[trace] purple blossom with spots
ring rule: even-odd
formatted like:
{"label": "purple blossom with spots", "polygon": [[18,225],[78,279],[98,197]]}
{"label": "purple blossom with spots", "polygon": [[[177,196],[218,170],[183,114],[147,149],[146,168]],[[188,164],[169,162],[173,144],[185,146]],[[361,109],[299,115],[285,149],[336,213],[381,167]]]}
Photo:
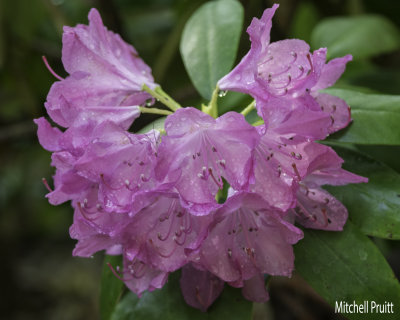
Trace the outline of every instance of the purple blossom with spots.
{"label": "purple blossom with spots", "polygon": [[256,129],[247,123],[242,115],[233,112],[229,112],[216,119],[194,108],[184,108],[169,116],[165,122],[165,128],[167,135],[163,137],[159,150],[159,161],[156,171],[159,178],[176,177],[175,186],[181,197],[182,205],[190,210],[193,214],[204,215],[219,207],[215,199],[216,192],[223,187],[223,177],[235,190],[246,190],[250,182],[254,179],[252,170],[253,164],[253,150],[259,139]]}
{"label": "purple blossom with spots", "polygon": [[69,73],[68,77],[54,83],[49,92],[45,106],[50,117],[58,124],[68,128],[83,109],[103,107],[103,112],[107,111],[105,107],[109,107],[109,113],[119,116],[124,117],[127,111],[119,109],[118,113],[114,114],[113,108],[125,107],[129,110],[134,106],[141,105],[151,96],[141,90],[144,84],[152,88],[156,86],[152,77],[150,67],[146,65],[132,46],[123,41],[119,35],[107,30],[103,25],[100,15],[96,9],[92,9],[89,13],[89,25],[78,25],[74,27],[64,27],[62,56],[62,60],[65,70]]}
{"label": "purple blossom with spots", "polygon": [[271,118],[276,119],[286,118],[292,112],[301,109],[305,112],[310,113],[321,111],[331,120],[326,133],[332,133],[347,126],[351,119],[348,105],[342,99],[326,94],[319,93],[319,90],[332,86],[344,71],[346,63],[352,59],[351,55],[331,60],[326,65],[326,48],[321,48],[311,53],[309,45],[304,41],[296,39],[289,39],[270,43],[270,32],[272,25],[272,18],[279,5],[275,4],[272,8],[266,10],[260,19],[254,18],[247,30],[251,41],[251,49],[238,65],[227,75],[218,82],[219,88],[223,90],[234,90],[252,95],[257,101],[257,110],[268,124]]}
{"label": "purple blossom with spots", "polygon": [[[54,127],[43,117],[36,120],[39,141],[44,148],[52,153],[52,164],[55,168],[54,190],[47,183],[49,203],[57,205],[70,200],[75,212],[69,236],[77,241],[73,256],[88,257],[103,250],[110,255],[123,255],[122,266],[109,266],[115,275],[140,297],[144,292],[163,288],[171,272],[182,270],[180,282],[186,304],[205,312],[220,295],[225,285],[240,288],[245,299],[262,303],[269,298],[264,279],[265,275],[291,276],[295,267],[293,245],[303,238],[303,232],[294,223],[304,227],[335,231],[342,230],[348,216],[346,207],[320,186],[367,182],[365,178],[353,174],[341,168],[343,161],[333,149],[315,142],[348,125],[351,111],[344,100],[319,91],[334,84],[343,72],[351,55],[326,62],[326,48],[312,52],[304,41],[293,39],[270,43],[269,35],[273,16],[278,4],[265,11],[261,19],[254,19],[248,29],[252,48],[235,69],[218,82],[220,89],[244,92],[254,97],[257,111],[265,124],[259,125],[248,123],[243,114],[231,111],[219,116],[213,101],[201,111],[193,107],[181,108],[177,102],[172,108],[167,102],[173,99],[156,88],[150,69],[139,57],[134,48],[103,26],[99,13],[93,8],[89,14],[89,26],[81,25],[64,28],[62,59],[69,76],[52,85],[45,105],[51,119],[66,130]],[[129,131],[130,126],[143,112],[167,114],[163,129],[140,134]],[[139,106],[151,98],[163,102],[172,112]]]}

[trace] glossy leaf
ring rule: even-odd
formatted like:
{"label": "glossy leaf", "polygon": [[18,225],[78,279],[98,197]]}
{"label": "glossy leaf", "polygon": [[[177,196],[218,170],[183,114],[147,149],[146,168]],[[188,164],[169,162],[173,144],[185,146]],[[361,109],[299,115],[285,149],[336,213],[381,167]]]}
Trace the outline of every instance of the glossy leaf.
{"label": "glossy leaf", "polygon": [[219,0],[206,3],[199,8],[189,20],[184,29],[180,45],[181,54],[187,71],[194,85],[204,99],[210,99],[217,82],[221,78],[230,71],[235,60],[242,28],[243,20],[243,9],[240,3],[236,0]]}
{"label": "glossy leaf", "polygon": [[311,38],[311,43],[313,48],[328,47],[328,57],[332,58],[341,56],[351,53],[355,59],[371,57],[398,49],[400,46],[400,35],[398,30],[394,24],[388,19],[382,16],[376,15],[364,15],[360,16],[328,18],[319,23],[313,31]]}
{"label": "glossy leaf", "polygon": [[[379,314],[379,319],[397,319],[400,311],[400,285],[393,272],[381,253],[369,238],[361,233],[358,229],[348,221],[343,232],[330,232],[305,229],[305,238],[295,246],[295,263],[296,269],[305,280],[324,298],[335,308],[335,302],[343,301],[350,304],[354,302],[360,304],[365,301],[378,303],[393,302],[394,306],[394,314]],[[377,313],[370,312],[368,313],[349,313],[343,314],[350,319],[377,319]]]}
{"label": "glossy leaf", "polygon": [[104,260],[101,281],[100,304],[100,312],[102,320],[109,320],[121,297],[124,289],[124,285],[122,281],[116,278],[107,264],[110,263],[114,268],[122,265],[122,260],[121,256],[109,256],[105,255]]}
{"label": "glossy leaf", "polygon": [[140,299],[134,294],[130,292],[123,299],[112,316],[111,320],[134,320],[138,319],[155,320],[163,319],[164,320],[218,320],[222,319],[239,320],[251,320],[252,310],[252,303],[244,299],[241,294],[241,290],[226,286],[222,294],[207,311],[207,313],[202,312],[187,305],[182,296],[179,284],[179,272],[171,274],[168,282],[163,289],[144,293]]}
{"label": "glossy leaf", "polygon": [[345,159],[344,168],[350,171],[369,178],[369,183],[349,184],[344,186],[334,187],[330,186],[325,188],[337,198],[344,203],[348,210],[351,221],[360,228],[362,232],[368,235],[384,238],[393,239],[400,239],[400,176],[397,172],[385,165],[361,154],[353,151],[342,148],[335,147],[335,149],[341,157]]}
{"label": "glossy leaf", "polygon": [[142,134],[149,132],[151,130],[163,130],[164,128],[164,123],[166,119],[166,117],[160,117],[144,127],[137,132],[137,133]]}
{"label": "glossy leaf", "polygon": [[391,145],[400,145],[400,96],[394,95],[366,94],[350,90],[338,89],[329,89],[324,92],[340,97],[345,100],[351,108],[351,114],[353,121],[348,127],[333,135],[328,139],[332,140],[360,144]]}

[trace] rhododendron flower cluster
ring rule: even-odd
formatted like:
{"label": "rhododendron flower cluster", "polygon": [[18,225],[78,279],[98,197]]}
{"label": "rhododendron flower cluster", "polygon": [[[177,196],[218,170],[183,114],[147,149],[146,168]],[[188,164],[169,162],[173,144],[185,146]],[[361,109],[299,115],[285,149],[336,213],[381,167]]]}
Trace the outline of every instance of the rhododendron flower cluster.
{"label": "rhododendron flower cluster", "polygon": [[[70,233],[78,242],[73,252],[74,256],[89,257],[102,250],[111,255],[123,255],[123,266],[110,266],[115,274],[137,295],[163,287],[170,273],[182,268],[181,287],[186,303],[205,311],[220,294],[225,284],[241,288],[245,298],[259,302],[269,299],[264,282],[264,274],[290,276],[294,268],[293,245],[302,239],[303,233],[294,223],[310,228],[337,231],[342,230],[347,218],[347,208],[320,186],[366,182],[365,178],[353,174],[341,168],[343,160],[329,147],[315,142],[344,127],[351,121],[350,110],[345,101],[319,91],[334,84],[343,72],[351,56],[334,59],[326,63],[326,48],[312,52],[304,41],[293,39],[270,43],[269,38],[272,17],[278,5],[265,11],[261,19],[254,18],[247,30],[251,40],[251,49],[239,64],[218,83],[219,89],[243,92],[253,97],[255,107],[263,123],[256,126],[247,122],[243,114],[228,112],[216,118],[193,107],[182,108],[163,92],[153,79],[150,68],[140,58],[134,48],[103,26],[99,13],[93,8],[89,14],[89,26],[64,27],[62,61],[69,76],[54,83],[49,93],[45,106],[51,119],[64,130],[54,127],[44,118],[37,119],[39,141],[43,147],[52,152],[52,164],[55,168],[54,189],[46,196],[54,206],[70,200],[75,211]],[[154,130],[141,134],[129,132],[129,127],[142,112],[166,114],[165,130]],[[155,98],[164,101],[171,111],[150,107]],[[226,202],[220,201],[222,192],[229,186]]]}

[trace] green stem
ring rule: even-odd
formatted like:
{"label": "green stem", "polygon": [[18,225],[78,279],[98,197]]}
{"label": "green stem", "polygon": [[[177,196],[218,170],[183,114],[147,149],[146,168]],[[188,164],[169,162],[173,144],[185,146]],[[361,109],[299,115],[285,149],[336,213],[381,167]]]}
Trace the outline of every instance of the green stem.
{"label": "green stem", "polygon": [[250,104],[241,111],[241,114],[245,116],[248,115],[255,107],[255,105],[256,103],[254,99]]}
{"label": "green stem", "polygon": [[258,120],[253,123],[252,122],[252,126],[258,126],[264,124],[264,120],[262,119],[260,119]]}
{"label": "green stem", "polygon": [[168,115],[172,114],[172,112],[168,110],[164,110],[156,108],[139,107],[140,112],[143,113],[157,114],[162,115]]}
{"label": "green stem", "polygon": [[216,118],[218,117],[218,111],[217,98],[218,100],[219,89],[217,85],[213,92],[212,97],[210,101],[209,105],[204,105],[202,106],[202,110],[203,112],[208,114],[213,117]]}
{"label": "green stem", "polygon": [[158,86],[153,90],[149,88],[145,83],[142,87],[142,90],[148,93],[166,106],[173,111],[175,111],[180,108],[181,108],[180,104],[171,98],[166,92],[162,90],[162,88]]}

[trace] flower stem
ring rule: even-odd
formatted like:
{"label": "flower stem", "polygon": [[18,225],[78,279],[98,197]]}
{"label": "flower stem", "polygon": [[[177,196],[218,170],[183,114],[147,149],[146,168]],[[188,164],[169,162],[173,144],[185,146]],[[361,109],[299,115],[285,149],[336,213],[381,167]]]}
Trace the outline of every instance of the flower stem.
{"label": "flower stem", "polygon": [[250,104],[241,111],[241,114],[245,116],[247,115],[255,108],[256,102],[254,99]]}
{"label": "flower stem", "polygon": [[175,111],[180,108],[181,108],[180,104],[174,100],[159,86],[157,87],[153,90],[149,88],[145,83],[142,87],[142,90],[148,93],[166,106],[173,111]]}
{"label": "flower stem", "polygon": [[164,110],[156,108],[139,107],[140,112],[143,113],[157,114],[162,115],[169,115],[174,113],[168,110]]}
{"label": "flower stem", "polygon": [[258,120],[253,123],[252,122],[252,126],[258,126],[264,124],[264,120],[262,119],[260,119]]}
{"label": "flower stem", "polygon": [[202,105],[202,110],[203,112],[208,114],[213,117],[216,118],[218,117],[218,107],[217,102],[219,91],[219,89],[217,85],[213,92],[210,102],[208,105]]}

